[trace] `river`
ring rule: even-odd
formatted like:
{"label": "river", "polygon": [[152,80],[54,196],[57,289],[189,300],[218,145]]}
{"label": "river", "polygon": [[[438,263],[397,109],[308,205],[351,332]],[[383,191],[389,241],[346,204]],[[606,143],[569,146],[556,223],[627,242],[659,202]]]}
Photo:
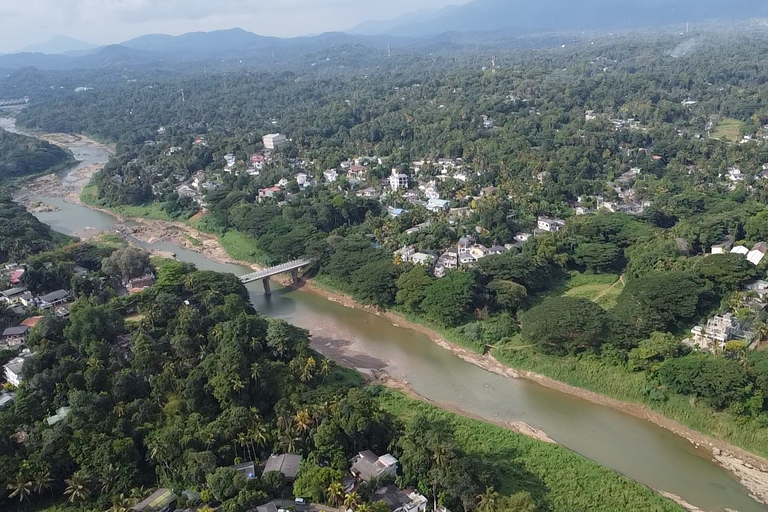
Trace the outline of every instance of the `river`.
{"label": "river", "polygon": [[[690,442],[656,425],[608,407],[597,405],[523,379],[511,379],[488,372],[439,347],[424,334],[394,325],[385,319],[363,310],[350,309],[315,294],[275,286],[270,297],[265,296],[259,282],[248,285],[253,305],[264,315],[285,320],[309,330],[313,337],[313,347],[322,353],[362,370],[383,369],[394,378],[407,380],[415,392],[442,405],[493,421],[520,420],[542,430],[559,443],[580,454],[650,487],[672,493],[707,511],[722,511],[727,508],[744,512],[764,512],[768,509],[750,497],[748,492],[731,474],[714,463],[707,452],[695,448]],[[41,198],[43,202],[61,208],[59,212],[37,213],[38,218],[62,233],[80,235],[92,230],[110,230],[118,221],[112,216],[55,198]],[[198,268],[242,275],[251,269],[233,264],[223,264],[204,258],[201,254],[164,242],[144,245],[149,248],[173,252],[179,260],[196,264]],[[107,161],[107,148],[73,147],[73,153],[86,160],[81,166]]]}

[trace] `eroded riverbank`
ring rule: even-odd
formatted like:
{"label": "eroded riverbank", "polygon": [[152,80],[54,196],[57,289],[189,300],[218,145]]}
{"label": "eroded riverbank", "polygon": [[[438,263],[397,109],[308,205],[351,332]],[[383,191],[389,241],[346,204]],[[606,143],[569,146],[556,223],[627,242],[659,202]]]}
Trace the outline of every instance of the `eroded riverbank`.
{"label": "eroded riverbank", "polygon": [[[656,414],[657,418],[646,415],[653,412],[640,405],[621,402],[577,388],[528,372],[520,372],[504,366],[490,356],[479,356],[442,338],[438,333],[391,313],[384,313],[360,306],[347,297],[321,290],[313,282],[304,283],[302,292],[309,292],[344,306],[375,314],[392,324],[407,328],[425,335],[435,344],[477,367],[505,378],[531,381],[548,388],[652,422],[707,449],[711,454],[714,449],[720,450],[720,456],[726,458],[717,462],[723,467],[735,473],[755,496],[759,495],[757,487],[761,478],[765,475],[764,484],[768,486],[768,475],[756,469],[764,466],[765,462],[743,452],[744,456],[739,456],[739,450],[713,439],[708,438],[674,423],[665,424],[659,423],[668,419]],[[127,240],[135,239],[147,243],[164,241],[195,252],[207,258],[223,264],[234,263],[244,267],[255,268],[248,263],[235,261],[228,256],[215,237],[198,231],[184,224],[122,218],[116,224],[100,231],[114,232],[117,228]],[[473,412],[458,404],[459,398],[445,399],[445,393],[436,393],[431,399],[425,396],[423,385],[419,385],[418,395],[445,409],[512,428],[511,422],[518,419],[513,414],[511,418],[504,419],[493,414]],[[307,323],[313,335],[313,345],[323,339],[327,346],[343,347],[343,339],[354,339],[343,333],[340,337],[327,323],[298,319]],[[353,367],[357,361],[365,369],[370,367],[367,361],[358,361],[341,350],[337,350],[336,357],[347,357]],[[747,483],[741,468],[755,470],[754,477],[755,482]],[[58,192],[56,196],[66,201],[79,202],[79,192],[76,198],[69,194],[62,195]],[[548,437],[550,433],[544,434],[553,424],[537,423],[545,429],[532,428]],[[587,449],[576,449],[583,455],[600,461],[599,457],[593,457]],[[632,478],[643,480],[631,471],[619,471]],[[84,187],[90,179],[84,177],[91,170],[86,172],[79,181]],[[529,423],[519,420],[518,427],[523,431]],[[690,501],[698,502],[681,491],[675,491]],[[51,191],[57,186],[54,182],[41,191]],[[186,238],[191,237],[201,242],[198,246]],[[306,308],[306,301],[301,299],[301,306]],[[722,505],[708,510],[722,510]],[[563,433],[551,436],[557,440]],[[768,488],[763,496],[764,501],[768,496]],[[741,510],[755,510],[744,506]],[[488,394],[497,392],[488,388]],[[393,380],[400,380],[399,373]],[[665,488],[656,483],[655,487]],[[265,309],[270,315],[275,313]],[[381,365],[388,365],[385,360]]]}

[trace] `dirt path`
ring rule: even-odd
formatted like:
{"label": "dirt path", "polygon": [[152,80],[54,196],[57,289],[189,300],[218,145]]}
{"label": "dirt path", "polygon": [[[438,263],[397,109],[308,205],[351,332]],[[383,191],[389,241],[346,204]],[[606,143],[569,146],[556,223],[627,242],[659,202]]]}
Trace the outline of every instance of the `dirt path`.
{"label": "dirt path", "polygon": [[612,286],[606,289],[593,299],[593,302],[596,302],[603,297],[608,293],[614,289],[620,282],[623,288],[625,285],[623,278],[623,275],[619,277],[619,278]]}

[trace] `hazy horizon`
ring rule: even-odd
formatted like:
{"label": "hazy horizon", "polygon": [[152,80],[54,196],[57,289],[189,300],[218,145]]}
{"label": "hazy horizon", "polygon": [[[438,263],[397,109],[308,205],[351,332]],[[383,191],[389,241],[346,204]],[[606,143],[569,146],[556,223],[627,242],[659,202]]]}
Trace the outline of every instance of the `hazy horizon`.
{"label": "hazy horizon", "polygon": [[176,35],[189,32],[237,28],[267,36],[290,37],[349,29],[359,23],[370,20],[387,20],[418,10],[466,3],[470,0],[387,0],[371,0],[362,2],[353,0],[279,0],[271,2],[264,0],[115,0],[35,0],[9,5],[4,0],[0,6],[0,18],[4,28],[0,36],[0,53],[16,52],[28,46],[46,42],[57,34],[99,45],[119,43],[138,36],[157,33]]}

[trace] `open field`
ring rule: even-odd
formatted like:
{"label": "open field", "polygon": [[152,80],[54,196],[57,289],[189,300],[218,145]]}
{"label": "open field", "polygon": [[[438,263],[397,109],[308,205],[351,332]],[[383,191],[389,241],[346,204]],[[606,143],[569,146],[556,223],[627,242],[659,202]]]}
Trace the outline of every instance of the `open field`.
{"label": "open field", "polygon": [[717,125],[712,132],[712,137],[714,138],[727,140],[735,142],[741,138],[741,128],[743,123],[737,119],[729,118],[723,118]]}

